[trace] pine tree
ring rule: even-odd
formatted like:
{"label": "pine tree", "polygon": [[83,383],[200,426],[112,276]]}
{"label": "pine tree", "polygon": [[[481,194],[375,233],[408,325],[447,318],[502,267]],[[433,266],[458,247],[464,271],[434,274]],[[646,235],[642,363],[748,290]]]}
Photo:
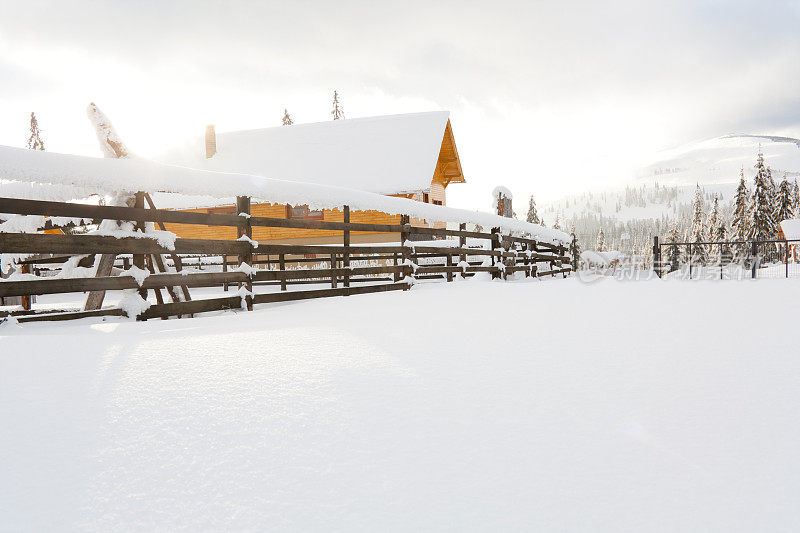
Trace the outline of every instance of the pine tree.
{"label": "pine tree", "polygon": [[287,109],[284,110],[284,115],[282,119],[282,125],[284,126],[288,126],[293,124],[293,121],[290,116]]}
{"label": "pine tree", "polygon": [[[752,240],[766,240],[773,239],[778,231],[773,214],[774,210],[770,190],[771,171],[764,164],[763,154],[759,151],[756,167],[757,172],[754,181],[754,188],[751,202],[750,221],[748,237]],[[770,247],[766,246],[762,248],[768,250],[764,260],[769,261],[773,259]]]}
{"label": "pine tree", "polygon": [[[740,173],[740,182],[737,188],[734,203],[734,209],[731,224],[731,240],[736,241],[743,241],[747,239],[749,234],[750,206],[750,194],[745,182],[743,168]],[[733,247],[738,262],[748,256],[749,250],[746,244],[738,244]]]}
{"label": "pine tree", "polygon": [[601,252],[607,251],[606,250],[606,248],[605,235],[602,227],[601,227],[598,234],[597,241],[596,251]]}
{"label": "pine tree", "polygon": [[719,199],[716,193],[713,197],[712,207],[709,213],[706,224],[707,233],[713,240],[714,233],[718,226],[720,220],[719,203]]}
{"label": "pine tree", "polygon": [[668,235],[670,245],[668,249],[668,256],[667,260],[669,267],[667,272],[672,272],[679,269],[681,260],[679,247],[676,243],[680,242],[680,233],[676,222],[673,222],[672,226]]}
{"label": "pine tree", "polygon": [[[706,224],[706,234],[709,240],[716,240],[715,233],[719,225],[721,216],[719,210],[719,197],[714,193],[712,207],[709,213]],[[719,250],[719,245],[712,245],[708,251],[710,255],[717,255]]]}
{"label": "pine tree", "polygon": [[535,202],[533,195],[531,195],[529,201],[529,208],[527,214],[526,220],[528,223],[539,224],[540,222]]}
{"label": "pine tree", "polygon": [[794,201],[792,187],[789,183],[785,173],[777,191],[774,217],[776,224],[780,224],[782,221],[794,218]]}
{"label": "pine tree", "polygon": [[800,188],[798,184],[796,177],[792,186],[793,212],[796,214],[800,213],[800,209],[798,209],[800,202]]}
{"label": "pine tree", "polygon": [[556,218],[553,227],[553,229],[559,230],[561,229],[559,221],[559,216],[557,212],[556,214]]}
{"label": "pine tree", "polygon": [[719,264],[727,264],[733,259],[733,255],[731,251],[730,247],[727,243],[727,228],[724,220],[720,220],[719,224],[715,230],[714,235],[714,239],[722,243],[717,246],[716,258]]}
{"label": "pine tree", "polygon": [[339,102],[338,92],[335,89],[334,93],[333,104],[333,109],[331,112],[334,120],[344,119],[345,118],[344,114],[343,109]]}
{"label": "pine tree", "polygon": [[578,265],[581,252],[581,249],[576,236],[574,223],[572,224],[570,232],[572,239],[570,245],[569,251],[572,259],[571,263],[573,271],[575,271],[578,269]]}
{"label": "pine tree", "polygon": [[701,189],[697,183],[693,207],[693,213],[691,233],[691,237],[690,242],[695,243],[691,248],[692,252],[692,256],[691,260],[702,265],[706,263],[707,255],[705,245],[699,244],[704,241],[704,232]]}
{"label": "pine tree", "polygon": [[30,125],[30,136],[27,142],[27,148],[30,149],[44,151],[45,147],[44,143],[40,135],[41,132],[38,125],[38,122],[33,112],[31,112]]}

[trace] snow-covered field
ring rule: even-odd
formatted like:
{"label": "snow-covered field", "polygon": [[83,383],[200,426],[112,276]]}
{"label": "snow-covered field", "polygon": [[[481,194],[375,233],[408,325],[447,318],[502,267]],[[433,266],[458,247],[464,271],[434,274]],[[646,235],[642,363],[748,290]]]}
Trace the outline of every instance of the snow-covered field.
{"label": "snow-covered field", "polygon": [[501,283],[478,280],[416,285],[411,291],[262,306],[254,312],[145,323],[120,320],[0,325],[0,530],[324,530],[791,531],[800,523],[800,423],[800,360],[797,356],[798,281],[781,279],[736,282],[618,281],[607,278],[589,285],[576,279]]}

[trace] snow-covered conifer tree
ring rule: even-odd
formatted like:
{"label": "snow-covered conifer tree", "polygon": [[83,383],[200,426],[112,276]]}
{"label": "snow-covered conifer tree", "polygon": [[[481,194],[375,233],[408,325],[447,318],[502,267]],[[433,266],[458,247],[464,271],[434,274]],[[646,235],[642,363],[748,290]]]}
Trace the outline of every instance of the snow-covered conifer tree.
{"label": "snow-covered conifer tree", "polygon": [[344,114],[343,109],[339,102],[338,91],[335,90],[334,93],[333,104],[333,108],[331,112],[334,120],[344,119],[345,118]]}
{"label": "snow-covered conifer tree", "polygon": [[798,182],[796,178],[795,178],[792,185],[793,211],[796,215],[800,214],[800,209],[797,208],[800,206],[800,187],[798,186]]}
{"label": "snow-covered conifer tree", "polygon": [[87,114],[95,129],[101,150],[105,158],[126,158],[130,156],[130,153],[114,129],[110,121],[102,111],[92,102],[87,109]]}
{"label": "snow-covered conifer tree", "polygon": [[528,223],[539,224],[540,222],[535,202],[533,195],[531,195],[529,201],[529,208],[527,214],[526,220]]}
{"label": "snow-covered conifer tree", "polygon": [[[736,241],[743,241],[747,239],[749,234],[750,210],[750,194],[745,182],[743,168],[740,173],[740,182],[737,188],[734,203],[734,208],[731,223],[731,240]],[[749,250],[746,244],[734,245],[734,252],[738,261],[747,256]]]}
{"label": "snow-covered conifer tree", "polygon": [[605,235],[602,227],[601,227],[598,234],[597,241],[596,251],[602,252],[607,250],[606,249]]}
{"label": "snow-covered conifer tree", "polygon": [[[707,219],[706,226],[706,234],[709,240],[716,240],[715,233],[718,228],[720,222],[721,216],[719,209],[719,196],[714,193],[712,206]],[[719,245],[711,245],[708,253],[712,256],[718,253],[719,249]]]}
{"label": "snow-covered conifer tree", "polygon": [[764,164],[763,154],[759,151],[756,167],[757,172],[754,181],[754,186],[753,195],[751,203],[750,221],[748,237],[753,240],[766,240],[774,238],[777,231],[777,227],[774,218],[774,210],[770,190],[771,171]]}
{"label": "snow-covered conifer tree", "polygon": [[702,200],[701,189],[697,183],[693,205],[693,212],[691,234],[690,242],[697,243],[691,247],[692,253],[692,260],[697,263],[701,264],[705,264],[707,257],[707,253],[704,244],[698,244],[704,241],[704,228],[703,221]]}
{"label": "snow-covered conifer tree", "polygon": [[707,219],[706,226],[706,232],[709,237],[713,239],[714,233],[719,223],[720,218],[719,205],[719,200],[718,196],[714,193],[712,206]]}
{"label": "snow-covered conifer tree", "polygon": [[715,259],[720,264],[728,263],[733,259],[730,247],[727,243],[728,232],[726,224],[724,220],[720,219],[719,225],[715,228],[713,236],[714,240],[724,243],[716,246],[715,255],[716,253]]}
{"label": "snow-covered conifer tree", "polygon": [[27,142],[27,148],[35,150],[45,151],[45,147],[44,143],[40,135],[41,132],[38,125],[38,122],[33,112],[31,112],[30,125],[30,135]]}
{"label": "snow-covered conifer tree", "polygon": [[788,219],[794,218],[794,201],[792,187],[789,183],[785,173],[778,188],[776,198],[776,204],[774,217],[776,224]]}
{"label": "snow-covered conifer tree", "polygon": [[292,125],[293,121],[290,116],[287,109],[285,107],[284,114],[284,115],[282,119],[282,125],[285,126]]}
{"label": "snow-covered conifer tree", "polygon": [[557,212],[556,215],[555,221],[553,225],[553,229],[559,230],[561,229],[559,221],[559,216]]}
{"label": "snow-covered conifer tree", "polygon": [[681,258],[680,249],[676,243],[680,242],[680,232],[677,223],[673,221],[668,237],[668,241],[670,245],[668,249],[668,253],[667,262],[669,266],[668,272],[672,272],[678,270],[680,267]]}

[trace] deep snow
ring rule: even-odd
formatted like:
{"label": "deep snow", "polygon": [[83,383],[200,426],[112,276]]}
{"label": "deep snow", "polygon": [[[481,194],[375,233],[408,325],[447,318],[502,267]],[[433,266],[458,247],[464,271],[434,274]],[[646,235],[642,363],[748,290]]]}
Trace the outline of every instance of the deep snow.
{"label": "deep snow", "polygon": [[761,280],[753,282],[601,281],[589,285],[576,279],[501,283],[477,280],[415,285],[411,291],[262,306],[255,310],[184,320],[136,322],[118,320],[0,325],[0,530],[54,530],[430,530],[789,531],[800,522],[799,389],[800,368],[794,332],[800,307],[795,280]]}

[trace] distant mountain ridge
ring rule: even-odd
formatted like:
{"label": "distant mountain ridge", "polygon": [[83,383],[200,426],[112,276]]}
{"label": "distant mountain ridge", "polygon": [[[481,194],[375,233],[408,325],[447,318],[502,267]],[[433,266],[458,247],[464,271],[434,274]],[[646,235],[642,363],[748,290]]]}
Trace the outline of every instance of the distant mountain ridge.
{"label": "distant mountain ridge", "polygon": [[775,179],[780,179],[785,172],[789,176],[800,176],[800,139],[786,136],[747,134],[730,134],[723,136],[687,144],[677,148],[661,152],[655,161],[641,169],[636,175],[637,182],[659,181],[664,184],[681,185],[734,183],[738,180],[740,171],[744,168],[746,178],[750,175],[759,150],[763,151],[767,164],[772,168]]}
{"label": "distant mountain ridge", "polygon": [[663,235],[672,220],[682,224],[689,218],[696,185],[700,184],[705,213],[709,209],[715,195],[719,198],[720,208],[723,218],[730,218],[731,202],[743,168],[748,187],[752,186],[758,152],[763,151],[766,164],[771,168],[774,180],[779,183],[785,174],[790,181],[800,178],[800,139],[786,136],[746,134],[731,134],[684,145],[673,149],[662,151],[652,163],[642,168],[633,181],[624,187],[613,190],[594,190],[540,204],[540,214],[549,226],[557,220],[561,228],[567,231],[574,225],[576,233],[584,249],[594,249],[600,228],[604,229],[607,246],[627,252],[640,252],[648,246],[653,235]]}

